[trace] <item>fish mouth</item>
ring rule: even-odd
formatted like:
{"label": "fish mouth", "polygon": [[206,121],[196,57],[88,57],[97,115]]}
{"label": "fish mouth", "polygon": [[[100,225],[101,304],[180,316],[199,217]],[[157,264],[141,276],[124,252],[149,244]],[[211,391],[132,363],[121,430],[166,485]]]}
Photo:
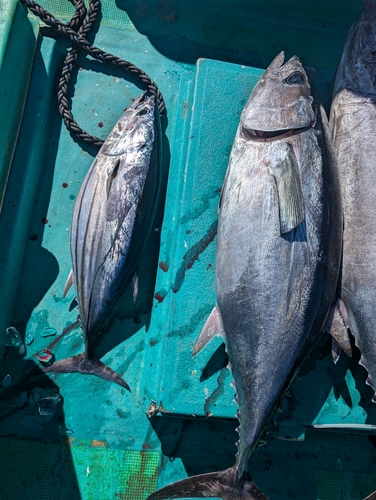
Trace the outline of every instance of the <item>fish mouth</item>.
{"label": "fish mouth", "polygon": [[242,126],[241,132],[242,138],[248,141],[263,142],[269,142],[289,137],[293,135],[297,135],[314,127],[314,123],[308,126],[300,128],[290,129],[286,129],[270,131],[257,130],[253,129],[247,129]]}

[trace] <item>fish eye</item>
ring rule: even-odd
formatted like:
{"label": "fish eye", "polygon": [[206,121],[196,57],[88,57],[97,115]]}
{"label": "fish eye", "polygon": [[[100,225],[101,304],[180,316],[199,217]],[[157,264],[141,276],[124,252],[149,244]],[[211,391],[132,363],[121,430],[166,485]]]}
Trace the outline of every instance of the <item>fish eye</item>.
{"label": "fish eye", "polygon": [[290,85],[300,85],[304,83],[305,83],[305,78],[303,74],[299,71],[295,71],[295,72],[290,75],[290,76],[286,78],[284,82]]}
{"label": "fish eye", "polygon": [[149,112],[148,108],[144,108],[142,109],[138,112],[138,116],[142,116],[147,114]]}

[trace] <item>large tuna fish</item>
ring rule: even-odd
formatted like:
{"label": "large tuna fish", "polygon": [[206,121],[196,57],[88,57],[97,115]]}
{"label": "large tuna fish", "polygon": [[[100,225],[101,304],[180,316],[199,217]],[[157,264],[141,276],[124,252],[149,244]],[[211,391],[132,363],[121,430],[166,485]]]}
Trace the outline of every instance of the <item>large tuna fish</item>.
{"label": "large tuna fish", "polygon": [[107,138],[85,177],[76,201],[71,228],[71,244],[72,272],[66,286],[65,293],[72,282],[75,286],[85,341],[85,350],[82,354],[59,361],[43,370],[48,373],[72,372],[91,373],[108,380],[116,382],[129,389],[125,381],[116,373],[93,356],[93,344],[108,314],[120,295],[133,279],[152,227],[160,184],[160,134],[158,130],[159,118],[154,96],[145,99],[143,94],[125,111]]}
{"label": "large tuna fish", "polygon": [[272,62],[254,89],[242,113],[232,150],[220,200],[216,263],[216,305],[197,340],[194,353],[198,352],[215,334],[223,335],[230,362],[239,410],[239,442],[235,465],[227,470],[188,478],[165,487],[149,496],[148,500],[195,497],[219,497],[225,500],[266,500],[265,496],[253,482],[247,471],[249,459],[298,367],[319,335],[335,295],[340,259],[342,225],[339,190],[335,163],[329,140],[327,120],[322,107],[313,94],[304,69],[296,55],[284,64],[283,51]]}
{"label": "large tuna fish", "polygon": [[[349,327],[361,352],[361,363],[368,371],[367,383],[375,390],[376,377],[376,188],[376,0],[363,1],[365,7],[350,30],[336,75],[330,119],[334,145],[338,160],[338,165],[344,213],[343,258],[342,272],[335,330],[341,345],[351,354],[351,350],[346,327]],[[376,401],[375,394],[372,401]]]}

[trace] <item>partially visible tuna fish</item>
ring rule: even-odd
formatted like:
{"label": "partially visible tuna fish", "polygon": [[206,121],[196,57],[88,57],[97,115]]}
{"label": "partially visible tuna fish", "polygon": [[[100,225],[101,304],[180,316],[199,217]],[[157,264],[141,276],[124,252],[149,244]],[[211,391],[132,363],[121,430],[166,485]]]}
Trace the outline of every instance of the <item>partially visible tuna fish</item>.
{"label": "partially visible tuna fish", "polygon": [[[340,296],[336,313],[337,321],[333,329],[341,346],[351,355],[347,327],[349,327],[361,352],[361,363],[368,371],[367,383],[375,390],[376,384],[376,147],[376,0],[365,0],[364,9],[350,30],[336,74],[330,117],[334,146],[337,156],[344,213],[343,259],[340,288]],[[372,400],[376,401],[376,393]]]}
{"label": "partially visible tuna fish", "polygon": [[72,282],[75,286],[85,341],[85,351],[81,354],[55,363],[42,371],[49,373],[72,372],[91,373],[107,380],[113,381],[129,389],[125,381],[116,373],[93,356],[93,342],[100,333],[103,322],[123,291],[131,282],[134,277],[152,227],[160,185],[160,147],[159,118],[154,96],[145,99],[143,93],[123,114],[107,138],[85,177],[76,201],[71,228],[71,244],[72,272],[66,286],[65,293]]}
{"label": "partially visible tuna fish", "polygon": [[330,144],[327,121],[324,110],[313,94],[304,69],[296,55],[285,63],[283,51],[275,58],[254,89],[242,113],[232,150],[220,200],[216,263],[216,305],[197,340],[194,353],[198,352],[215,334],[223,335],[230,362],[239,410],[239,441],[235,465],[227,470],[187,478],[165,487],[149,496],[147,500],[158,500],[170,498],[219,497],[225,500],[263,500],[267,498],[253,482],[247,470],[249,460],[276,408],[301,363],[320,334],[335,294],[340,260],[342,224],[339,191],[335,161]]}

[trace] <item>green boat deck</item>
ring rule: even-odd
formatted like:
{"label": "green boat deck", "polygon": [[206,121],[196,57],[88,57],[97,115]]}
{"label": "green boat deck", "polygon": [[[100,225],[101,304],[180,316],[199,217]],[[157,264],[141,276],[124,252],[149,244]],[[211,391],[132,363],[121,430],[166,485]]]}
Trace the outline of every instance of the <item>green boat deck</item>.
{"label": "green boat deck", "polygon": [[[191,349],[214,304],[215,242],[219,195],[240,113],[252,89],[272,58],[283,49],[288,57],[297,54],[306,66],[315,69],[315,87],[328,111],[331,85],[347,32],[362,5],[355,0],[306,3],[293,0],[240,1],[206,0],[195,3],[184,0],[122,0],[103,2],[100,26],[96,23],[94,45],[134,63],[155,79],[166,100],[167,116],[163,123],[163,195],[155,223],[139,273],[139,298],[133,305],[131,290],[126,290],[106,323],[94,353],[126,379],[132,392],[98,378],[79,374],[35,375],[40,366],[35,353],[49,347],[58,360],[84,351],[78,309],[68,310],[75,295],[73,288],[63,300],[64,285],[70,270],[69,229],[76,195],[97,150],[74,140],[63,124],[56,104],[57,83],[69,42],[40,36],[39,22],[17,0],[0,0],[0,105],[1,123],[0,192],[4,197],[0,221],[2,240],[0,248],[0,457],[0,500],[88,500],[105,499],[142,500],[158,487],[189,475],[231,467],[236,451],[236,406],[222,341],[217,337],[193,359]],[[325,334],[308,358],[275,415],[265,440],[252,457],[250,471],[257,485],[273,500],[361,500],[376,489],[376,405],[371,403],[372,391],[365,383],[367,372],[358,364],[359,352],[350,359],[343,353],[337,365],[331,361],[331,339]],[[104,139],[123,111],[143,89],[127,74],[82,55],[73,76],[72,109],[76,121],[89,132]],[[41,4],[60,19],[67,21],[75,11],[69,1],[42,0]],[[9,325],[18,329],[25,345],[13,347],[4,344]]]}

